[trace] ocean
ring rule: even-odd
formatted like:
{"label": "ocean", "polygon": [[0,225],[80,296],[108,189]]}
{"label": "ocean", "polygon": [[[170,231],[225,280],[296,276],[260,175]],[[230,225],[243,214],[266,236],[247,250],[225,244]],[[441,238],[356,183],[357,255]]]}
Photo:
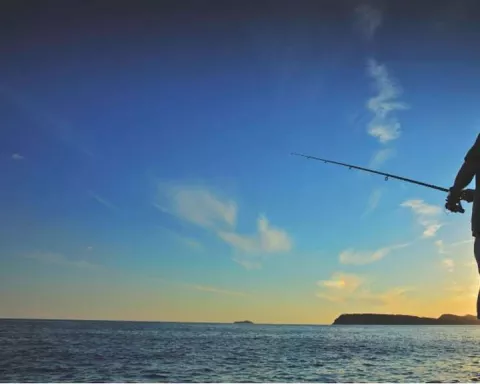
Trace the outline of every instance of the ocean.
{"label": "ocean", "polygon": [[0,320],[0,381],[5,382],[370,382],[455,382],[480,381],[480,328],[475,326],[309,326],[210,324],[38,320]]}

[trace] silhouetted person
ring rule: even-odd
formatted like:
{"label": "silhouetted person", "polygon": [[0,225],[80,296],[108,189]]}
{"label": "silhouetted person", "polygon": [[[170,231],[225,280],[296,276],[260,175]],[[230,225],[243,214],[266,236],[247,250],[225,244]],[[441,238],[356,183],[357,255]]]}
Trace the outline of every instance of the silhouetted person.
{"label": "silhouetted person", "polygon": [[[474,144],[467,153],[464,159],[464,162],[457,174],[454,184],[451,188],[447,197],[445,207],[452,212],[463,212],[460,202],[462,200],[469,202],[473,202],[471,220],[471,226],[472,236],[475,238],[474,243],[474,253],[480,275],[480,175],[477,173],[480,173],[480,133]],[[477,318],[480,319],[480,289],[477,298]],[[464,190],[470,183],[475,176],[475,190],[468,189]]]}

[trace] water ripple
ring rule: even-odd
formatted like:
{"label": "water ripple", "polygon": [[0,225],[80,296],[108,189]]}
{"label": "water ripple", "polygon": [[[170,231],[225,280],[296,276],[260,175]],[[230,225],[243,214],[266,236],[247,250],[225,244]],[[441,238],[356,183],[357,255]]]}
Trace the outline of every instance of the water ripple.
{"label": "water ripple", "polygon": [[250,382],[479,382],[480,328],[469,326],[432,327],[399,326],[395,327],[377,326],[314,327],[310,326],[262,326],[162,323],[0,320],[0,381],[5,382]]}

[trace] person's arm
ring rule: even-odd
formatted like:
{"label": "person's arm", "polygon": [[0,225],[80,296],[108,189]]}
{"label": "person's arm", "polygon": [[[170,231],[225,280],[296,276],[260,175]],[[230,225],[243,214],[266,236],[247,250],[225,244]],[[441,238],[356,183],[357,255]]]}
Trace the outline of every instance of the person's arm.
{"label": "person's arm", "polygon": [[472,202],[474,199],[474,192],[464,190],[470,183],[480,169],[480,134],[479,134],[474,144],[467,153],[464,159],[464,162],[457,174],[453,185],[449,190],[446,200],[445,208],[450,211],[464,213],[464,210],[460,202],[462,199],[468,202]]}
{"label": "person's arm", "polygon": [[456,191],[460,191],[466,188],[470,183],[473,179],[476,173],[480,167],[480,134],[479,134],[473,146],[469,150],[464,158],[464,162],[458,172],[453,185],[452,189]]}
{"label": "person's arm", "polygon": [[458,172],[453,185],[452,188],[457,191],[461,191],[467,187],[473,179],[479,166],[476,163],[465,161]]}

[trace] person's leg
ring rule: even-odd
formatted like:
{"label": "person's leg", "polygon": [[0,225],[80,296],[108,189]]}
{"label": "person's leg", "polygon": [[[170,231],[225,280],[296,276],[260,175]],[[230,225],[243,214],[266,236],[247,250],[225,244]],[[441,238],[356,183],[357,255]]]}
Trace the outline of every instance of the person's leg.
{"label": "person's leg", "polygon": [[[477,264],[478,270],[480,276],[480,236],[476,235],[478,236],[475,236],[474,245],[474,253]],[[478,293],[477,300],[477,306],[476,304],[477,312],[477,318],[480,319],[480,288]]]}
{"label": "person's leg", "polygon": [[[474,238],[474,253],[477,264],[478,270],[480,276],[480,187],[480,181],[479,176],[476,176],[476,185],[477,185],[474,196],[474,200],[472,205],[471,224],[471,228],[472,234]],[[477,312],[477,318],[480,319],[480,288],[477,297],[477,306],[476,304]]]}

